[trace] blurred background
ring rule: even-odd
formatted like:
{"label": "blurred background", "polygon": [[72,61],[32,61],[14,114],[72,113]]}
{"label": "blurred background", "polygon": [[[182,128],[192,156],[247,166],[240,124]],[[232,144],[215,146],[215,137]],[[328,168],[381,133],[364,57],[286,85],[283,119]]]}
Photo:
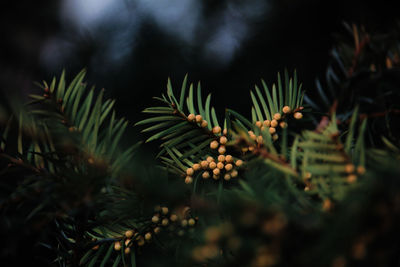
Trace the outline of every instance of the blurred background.
{"label": "blurred background", "polygon": [[2,102],[7,95],[16,94],[26,98],[28,93],[38,91],[32,81],[49,80],[66,68],[69,79],[83,68],[87,68],[89,83],[105,89],[107,96],[117,99],[116,107],[120,116],[124,116],[134,122],[144,118],[139,112],[144,108],[155,103],[151,98],[164,92],[167,78],[171,77],[174,86],[177,90],[187,72],[192,83],[201,80],[204,92],[213,92],[213,103],[221,113],[226,106],[247,114],[251,113],[249,91],[262,77],[269,85],[274,82],[278,71],[297,69],[301,81],[308,92],[313,92],[315,78],[323,76],[329,59],[329,51],[334,43],[335,33],[344,32],[343,21],[364,25],[370,31],[381,31],[393,26],[399,14],[395,1],[338,0],[334,1],[298,0],[97,0],[45,0],[37,1],[19,0],[0,4],[0,34],[1,38],[0,61],[0,85]]}

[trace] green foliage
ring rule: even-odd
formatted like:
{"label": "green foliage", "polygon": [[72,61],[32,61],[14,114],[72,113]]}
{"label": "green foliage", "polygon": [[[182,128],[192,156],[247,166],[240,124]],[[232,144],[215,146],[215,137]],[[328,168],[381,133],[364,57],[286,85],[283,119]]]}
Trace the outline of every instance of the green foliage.
{"label": "green foliage", "polygon": [[[16,258],[24,241],[32,241],[33,254],[46,248],[45,265],[76,266],[342,266],[393,266],[399,263],[398,240],[393,238],[400,222],[399,205],[400,188],[398,163],[400,159],[399,138],[394,126],[398,83],[394,82],[384,90],[392,99],[377,114],[368,109],[370,100],[355,105],[354,100],[371,99],[371,95],[352,89],[358,72],[367,71],[361,66],[372,61],[364,47],[370,41],[353,26],[355,48],[346,44],[333,51],[334,64],[328,67],[325,90],[317,81],[321,101],[312,101],[305,94],[295,72],[292,79],[286,70],[269,89],[264,81],[249,93],[253,103],[250,119],[231,109],[226,109],[225,117],[219,116],[211,105],[211,93],[204,100],[201,85],[189,84],[186,75],[179,91],[174,90],[168,78],[166,94],[156,98],[161,104],[143,110],[150,117],[136,123],[148,137],[145,142],[155,141],[161,144],[156,163],[135,145],[127,146],[122,143],[124,133],[129,127],[129,121],[118,119],[114,108],[115,101],[104,98],[104,91],[86,87],[84,69],[68,83],[64,71],[58,79],[40,84],[44,95],[31,95],[32,100],[25,107],[15,101],[7,108],[0,108],[0,199],[1,225],[10,235],[9,250],[1,250],[2,255]],[[395,56],[372,72],[398,72]],[[349,91],[349,101],[343,101],[337,86]],[[385,115],[385,131],[381,131],[381,111]],[[357,56],[361,67],[348,58]],[[309,106],[303,106],[303,97]],[[398,51],[390,47],[391,54]],[[342,75],[335,74],[338,67]],[[13,250],[15,255],[6,255]]]}

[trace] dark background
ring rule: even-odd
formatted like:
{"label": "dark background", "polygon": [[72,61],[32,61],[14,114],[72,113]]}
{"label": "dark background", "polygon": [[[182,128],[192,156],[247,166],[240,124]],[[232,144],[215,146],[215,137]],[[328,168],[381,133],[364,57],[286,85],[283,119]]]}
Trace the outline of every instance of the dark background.
{"label": "dark background", "polygon": [[[275,81],[276,73],[286,68],[292,70],[296,68],[306,91],[313,93],[315,78],[323,75],[329,59],[329,51],[334,43],[334,33],[344,33],[343,21],[364,25],[370,31],[383,31],[393,26],[399,15],[394,1],[372,1],[262,0],[237,1],[233,0],[210,0],[200,1],[178,0],[169,1],[149,0],[101,0],[96,1],[58,0],[30,1],[5,1],[0,7],[0,34],[1,38],[0,61],[0,86],[3,96],[17,94],[23,97],[36,90],[33,81],[49,80],[65,68],[70,78],[86,66],[90,84],[96,84],[97,88],[106,88],[107,95],[117,99],[116,107],[120,116],[124,116],[134,122],[144,117],[139,113],[145,107],[153,104],[152,96],[159,96],[165,89],[167,78],[171,76],[174,87],[178,89],[185,73],[189,73],[189,79],[193,82],[201,80],[204,93],[212,92],[214,97],[212,102],[221,113],[226,106],[248,114],[250,110],[249,90],[263,77],[269,85]],[[104,2],[109,4],[102,8]]]}

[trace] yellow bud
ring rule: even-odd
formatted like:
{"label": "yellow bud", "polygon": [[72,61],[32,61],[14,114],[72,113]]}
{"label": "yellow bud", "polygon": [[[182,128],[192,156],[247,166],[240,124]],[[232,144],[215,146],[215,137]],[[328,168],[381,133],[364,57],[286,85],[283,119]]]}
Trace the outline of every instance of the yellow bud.
{"label": "yellow bud", "polygon": [[194,169],[193,168],[189,168],[186,170],[186,173],[188,176],[192,176],[194,173]]}
{"label": "yellow bud", "polygon": [[243,163],[243,161],[239,159],[240,160],[237,160],[235,164],[236,164],[236,166],[240,167]]}
{"label": "yellow bud", "polygon": [[208,164],[210,164],[206,161],[202,161],[201,164],[202,169],[207,169],[208,168]]}
{"label": "yellow bud", "polygon": [[295,114],[293,115],[295,119],[301,119],[303,116],[303,114],[299,112],[295,112],[297,113],[293,113]]}
{"label": "yellow bud", "polygon": [[219,179],[219,175],[215,175],[214,173],[213,178],[214,180],[218,180]]}
{"label": "yellow bud", "polygon": [[201,123],[202,121],[202,116],[201,115],[197,115],[196,114],[195,119],[197,123]]}
{"label": "yellow bud", "polygon": [[238,171],[237,170],[233,170],[231,173],[231,177],[234,178],[238,176]]}
{"label": "yellow bud", "polygon": [[273,119],[271,122],[271,127],[277,127],[278,123],[277,120]]}
{"label": "yellow bud", "polygon": [[139,236],[137,242],[137,243],[139,246],[143,246],[145,243],[145,241],[143,237],[141,236]]}
{"label": "yellow bud", "polygon": [[212,141],[210,144],[210,148],[213,149],[217,149],[219,144],[216,140]]}
{"label": "yellow bud", "polygon": [[196,222],[193,218],[190,218],[188,221],[189,226],[194,226]]}
{"label": "yellow bud", "polygon": [[187,176],[185,179],[185,183],[187,184],[191,184],[193,182],[193,178],[191,176]]}
{"label": "yellow bud", "polygon": [[232,170],[233,166],[233,165],[229,163],[230,164],[226,164],[225,166],[225,170],[228,171]]}
{"label": "yellow bud", "polygon": [[118,241],[117,240],[114,244],[114,249],[117,251],[121,250],[121,243]]}
{"label": "yellow bud", "polygon": [[168,207],[162,207],[161,210],[164,215],[168,214],[169,211]]}
{"label": "yellow bud", "polygon": [[125,254],[129,254],[131,251],[132,250],[128,247],[126,247],[124,251]]}
{"label": "yellow bud", "polygon": [[195,119],[195,115],[193,114],[189,114],[187,118],[189,122],[190,121],[194,121]]}
{"label": "yellow bud", "polygon": [[262,144],[263,142],[263,137],[262,136],[258,136],[256,140],[258,144]]}
{"label": "yellow bud", "polygon": [[201,169],[201,165],[197,163],[195,163],[195,165],[194,163],[192,167],[194,171],[197,171]]}
{"label": "yellow bud", "polygon": [[223,169],[224,168],[224,164],[222,162],[218,162],[217,165],[218,170],[219,169]]}
{"label": "yellow bud", "polygon": [[219,140],[220,144],[225,145],[227,142],[227,138],[225,136],[221,136]]}
{"label": "yellow bud", "polygon": [[205,120],[204,119],[201,123],[201,127],[204,128],[206,128],[208,126],[208,122]]}
{"label": "yellow bud", "polygon": [[169,220],[166,218],[163,219],[161,224],[164,226],[167,226],[169,224]]}
{"label": "yellow bud", "polygon": [[225,146],[221,145],[218,149],[219,154],[223,154],[227,151],[226,150]]}
{"label": "yellow bud", "polygon": [[281,123],[279,124],[282,129],[283,127],[283,129],[287,127],[287,123],[282,121],[283,122],[279,122]]}
{"label": "yellow bud", "polygon": [[283,112],[283,113],[287,114],[287,113],[291,112],[291,108],[288,106],[284,106],[282,110]]}
{"label": "yellow bud", "polygon": [[219,126],[215,126],[212,130],[213,133],[215,134],[219,134],[221,131],[221,127]]}
{"label": "yellow bud", "polygon": [[362,166],[358,166],[357,169],[357,173],[361,175],[363,175],[366,171],[364,167]]}
{"label": "yellow bud", "polygon": [[149,241],[149,239],[150,241],[152,237],[151,232],[150,234],[149,232],[145,234],[145,240]]}
{"label": "yellow bud", "polygon": [[125,242],[125,246],[130,246],[131,239],[126,239]]}
{"label": "yellow bud", "polygon": [[355,166],[352,164],[347,164],[345,167],[345,172],[348,173],[353,173],[355,170]]}
{"label": "yellow bud", "polygon": [[250,151],[254,151],[254,147],[253,146],[249,146],[248,149]]}
{"label": "yellow bud", "polygon": [[243,153],[246,153],[248,151],[248,147],[244,147],[241,149]]}
{"label": "yellow bud", "polygon": [[186,227],[188,223],[189,222],[185,219],[184,218],[181,222],[181,226],[184,227]]}
{"label": "yellow bud", "polygon": [[159,217],[155,215],[155,216],[152,217],[152,222],[154,223],[158,223],[159,221]]}
{"label": "yellow bud", "polygon": [[263,123],[265,127],[270,127],[271,122],[269,120],[265,120]]}
{"label": "yellow bud", "polygon": [[256,124],[257,127],[261,128],[261,127],[263,123],[261,121],[257,121]]}
{"label": "yellow bud", "polygon": [[210,177],[210,173],[208,171],[204,171],[206,172],[203,172],[202,177],[204,179],[208,179]]}
{"label": "yellow bud", "polygon": [[223,134],[226,135],[227,135],[227,131],[226,127],[223,131]]}
{"label": "yellow bud", "polygon": [[274,134],[272,137],[273,141],[275,141],[279,138],[278,134]]}
{"label": "yellow bud", "polygon": [[261,129],[261,131],[265,131],[267,128],[264,126],[262,126]]}
{"label": "yellow bud", "polygon": [[214,162],[210,162],[209,164],[209,168],[211,169],[215,169],[217,166],[218,165]]}
{"label": "yellow bud", "polygon": [[357,178],[357,176],[353,174],[351,174],[347,176],[347,181],[348,183],[352,183],[356,182]]}
{"label": "yellow bud", "polygon": [[134,232],[132,230],[128,230],[125,232],[125,236],[128,238],[131,238],[133,236]]}
{"label": "yellow bud", "polygon": [[273,117],[275,120],[280,120],[281,118],[281,114],[279,113],[275,113]]}
{"label": "yellow bud", "polygon": [[214,161],[214,158],[210,156],[207,157],[207,162],[209,163]]}
{"label": "yellow bud", "polygon": [[219,163],[220,162],[224,162],[225,160],[225,156],[223,155],[219,155],[218,158]]}
{"label": "yellow bud", "polygon": [[213,174],[215,175],[219,175],[220,173],[220,169],[216,168],[213,170]]}
{"label": "yellow bud", "polygon": [[274,134],[276,132],[276,128],[273,127],[269,128],[269,130],[270,134]]}
{"label": "yellow bud", "polygon": [[231,175],[227,173],[224,175],[224,179],[227,181],[231,179]]}
{"label": "yellow bud", "polygon": [[155,229],[154,227],[154,233],[157,234],[161,232],[161,228],[160,227],[156,227]]}
{"label": "yellow bud", "polygon": [[229,163],[233,162],[233,157],[231,155],[227,155],[225,158],[225,161]]}
{"label": "yellow bud", "polygon": [[178,219],[178,216],[175,214],[171,214],[170,219],[173,223],[174,222]]}

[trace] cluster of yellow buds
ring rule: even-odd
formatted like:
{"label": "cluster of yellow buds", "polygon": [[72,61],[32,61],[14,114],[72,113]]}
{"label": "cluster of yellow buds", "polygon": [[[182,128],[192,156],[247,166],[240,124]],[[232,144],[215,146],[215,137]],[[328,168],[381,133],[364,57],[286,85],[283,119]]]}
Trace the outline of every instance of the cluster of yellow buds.
{"label": "cluster of yellow buds", "polygon": [[221,176],[227,181],[238,176],[238,171],[235,167],[240,167],[243,163],[243,161],[239,159],[235,160],[232,155],[227,155],[221,154],[215,159],[211,156],[209,156],[204,160],[194,164],[186,170],[186,174],[185,183],[189,184],[193,182],[193,175],[197,172],[202,171],[202,178],[206,179],[210,178],[212,173],[213,179],[218,180]]}
{"label": "cluster of yellow buds", "polygon": [[350,164],[345,165],[345,171],[347,174],[347,182],[349,183],[353,183],[357,181],[358,174],[359,175],[363,175],[365,172],[366,171],[364,167],[362,166],[361,165],[356,168],[353,164],[349,163]]}
{"label": "cluster of yellow buds", "polygon": [[197,123],[200,127],[205,128],[208,126],[208,122],[207,121],[203,119],[201,115],[189,114],[187,117],[187,119],[188,121]]}
{"label": "cluster of yellow buds", "polygon": [[[279,137],[277,133],[277,130],[278,126],[283,129],[287,127],[288,125],[286,121],[284,121],[287,117],[288,115],[293,113],[293,116],[296,119],[301,119],[304,115],[299,111],[303,110],[303,106],[298,108],[293,112],[292,109],[288,106],[284,106],[282,109],[282,113],[275,113],[273,116],[272,120],[258,121],[255,123],[257,127],[261,129],[261,131],[265,131],[268,130],[270,134],[271,134],[274,141],[278,139]],[[249,133],[251,138],[259,143],[260,143],[258,139],[262,140],[262,136],[255,136],[254,133],[250,134],[251,130]]]}
{"label": "cluster of yellow buds", "polygon": [[[128,255],[131,251],[131,247],[135,245],[139,247],[152,240],[154,234],[160,233],[162,229],[175,224],[175,226],[182,228],[182,229],[178,231],[179,236],[183,234],[183,228],[185,228],[189,226],[192,227],[196,225],[198,219],[190,217],[190,208],[186,206],[177,210],[177,212],[173,213],[170,212],[168,207],[164,206],[155,206],[155,212],[151,218],[151,222],[150,228],[140,233],[136,228],[126,230],[123,236],[118,238],[119,240],[114,242],[114,250],[119,251],[124,247],[124,253]],[[98,245],[92,248],[94,249],[98,249]]]}

